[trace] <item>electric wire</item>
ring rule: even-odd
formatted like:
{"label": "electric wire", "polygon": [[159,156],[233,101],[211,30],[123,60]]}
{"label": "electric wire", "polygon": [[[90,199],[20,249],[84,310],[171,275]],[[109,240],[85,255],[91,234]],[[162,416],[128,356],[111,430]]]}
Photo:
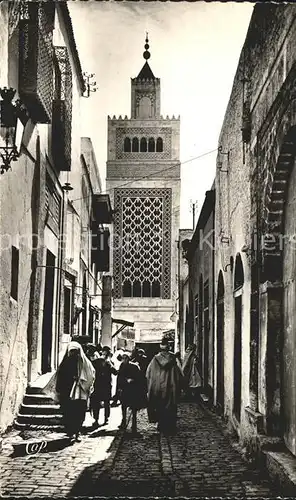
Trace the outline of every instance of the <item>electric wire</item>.
{"label": "electric wire", "polygon": [[[100,194],[106,194],[109,192],[113,191],[114,188],[119,189],[117,188],[122,188],[129,185],[134,183],[134,182],[147,179],[152,178],[157,174],[163,173],[164,172],[169,171],[177,167],[177,166],[186,164],[201,158],[218,151],[218,148],[214,148],[216,149],[211,150],[192,158],[185,160],[182,162],[175,163],[175,164],[165,168],[153,173],[143,176],[134,178],[131,180],[125,183],[117,185],[111,188],[99,193]],[[90,195],[85,197],[81,197],[74,199],[70,200],[72,204],[73,203],[80,200],[89,198],[92,196]]]}

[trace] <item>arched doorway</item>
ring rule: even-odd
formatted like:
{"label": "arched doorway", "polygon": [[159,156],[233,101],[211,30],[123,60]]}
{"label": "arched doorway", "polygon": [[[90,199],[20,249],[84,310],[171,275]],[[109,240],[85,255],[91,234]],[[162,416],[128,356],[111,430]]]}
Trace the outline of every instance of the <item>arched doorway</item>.
{"label": "arched doorway", "polygon": [[224,281],[222,272],[220,270],[218,279],[217,298],[217,342],[216,346],[217,358],[217,406],[221,413],[224,413],[224,295],[225,291],[224,286]]}
{"label": "arched doorway", "polygon": [[242,262],[240,254],[237,254],[235,263],[234,284],[234,341],[233,364],[233,413],[239,423],[240,422],[241,414],[241,384],[242,376],[241,378],[242,360],[242,292],[244,281],[244,275]]}
{"label": "arched doorway", "polygon": [[[200,275],[199,284],[199,320],[198,327],[197,348],[198,368],[199,372],[202,376],[203,378],[203,343],[204,345],[203,338],[203,284],[203,277],[204,276]],[[203,381],[203,387],[204,385],[204,379]]]}
{"label": "arched doorway", "polygon": [[210,324],[209,298],[209,282],[207,279],[204,283],[203,292],[203,373],[204,387],[208,389],[209,383],[209,346]]}
{"label": "arched doorway", "polygon": [[189,306],[187,305],[186,304],[185,322],[185,349],[187,348],[190,343],[190,327],[189,310]]}

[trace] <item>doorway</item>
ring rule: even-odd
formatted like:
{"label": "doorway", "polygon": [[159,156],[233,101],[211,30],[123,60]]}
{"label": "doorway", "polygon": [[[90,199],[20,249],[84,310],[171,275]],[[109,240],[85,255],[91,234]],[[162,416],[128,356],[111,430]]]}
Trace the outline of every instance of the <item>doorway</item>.
{"label": "doorway", "polygon": [[234,343],[234,363],[233,386],[233,412],[237,420],[240,422],[241,412],[241,350],[242,346],[241,337],[241,316],[242,298],[240,294],[239,296],[235,297],[235,320]]}
{"label": "doorway", "polygon": [[241,257],[238,253],[237,255],[235,264],[234,285],[234,341],[233,364],[233,413],[238,422],[240,422],[241,414],[241,399],[242,393],[241,389],[242,377],[242,304],[242,293],[244,281],[244,275]]}
{"label": "doorway", "polygon": [[47,249],[46,258],[45,285],[44,294],[43,322],[42,327],[42,342],[41,365],[41,372],[44,374],[51,371],[52,355],[53,327],[53,308],[54,296],[55,274],[55,267],[56,257]]}
{"label": "doorway", "polygon": [[209,311],[209,284],[207,279],[204,285],[204,301],[203,322],[204,326],[203,337],[203,373],[204,387],[207,388],[209,381],[209,336],[210,332]]}
{"label": "doorway", "polygon": [[224,282],[222,273],[220,270],[218,281],[217,304],[217,405],[222,414],[224,413]]}

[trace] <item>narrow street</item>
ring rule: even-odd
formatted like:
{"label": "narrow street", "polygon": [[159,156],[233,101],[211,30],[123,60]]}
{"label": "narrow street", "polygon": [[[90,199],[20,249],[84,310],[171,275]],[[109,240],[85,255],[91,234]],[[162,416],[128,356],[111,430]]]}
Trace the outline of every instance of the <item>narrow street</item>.
{"label": "narrow street", "polygon": [[259,471],[251,470],[217,423],[215,417],[195,403],[182,402],[179,408],[177,435],[167,438],[158,434],[155,424],[148,424],[146,411],[142,410],[138,416],[140,437],[130,437],[130,427],[125,434],[117,429],[121,416],[119,407],[112,410],[110,424],[84,436],[81,441],[58,451],[23,457],[11,457],[13,437],[6,437],[0,463],[2,480],[1,489],[1,496],[48,496],[52,497],[65,496],[130,496],[138,497],[161,496],[175,496],[266,497],[277,496],[271,484]]}

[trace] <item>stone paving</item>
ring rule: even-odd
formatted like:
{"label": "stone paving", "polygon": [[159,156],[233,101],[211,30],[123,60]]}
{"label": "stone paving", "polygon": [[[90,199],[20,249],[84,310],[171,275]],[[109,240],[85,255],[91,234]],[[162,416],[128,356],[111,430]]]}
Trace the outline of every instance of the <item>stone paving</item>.
{"label": "stone paving", "polygon": [[141,436],[132,437],[129,428],[125,434],[116,430],[120,420],[120,408],[112,409],[110,424],[82,437],[82,443],[76,443],[57,452],[40,453],[39,455],[12,458],[8,442],[4,443],[4,450],[0,456],[1,478],[1,496],[22,496],[32,497],[48,496],[52,497],[65,496],[93,496],[170,497],[180,496],[193,497],[262,497],[269,498],[277,495],[269,481],[258,472],[251,470],[221,430],[212,415],[197,404],[184,402],[179,406],[178,421],[178,433],[174,436],[168,437],[160,436],[156,429],[156,425],[148,423],[146,411],[142,410],[138,416],[138,426]]}

